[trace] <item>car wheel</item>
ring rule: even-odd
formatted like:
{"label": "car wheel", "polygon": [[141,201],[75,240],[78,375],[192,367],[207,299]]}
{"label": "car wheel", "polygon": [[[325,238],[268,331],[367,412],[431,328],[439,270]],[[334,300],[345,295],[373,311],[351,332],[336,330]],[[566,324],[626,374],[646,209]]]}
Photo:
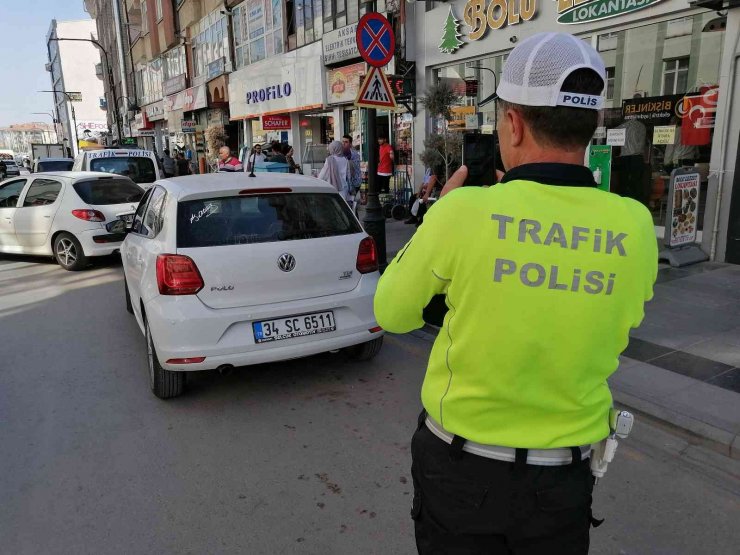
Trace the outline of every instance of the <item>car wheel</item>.
{"label": "car wheel", "polygon": [[60,234],[55,238],[53,246],[55,259],[60,266],[66,270],[71,271],[78,271],[84,269],[88,264],[87,258],[84,254],[83,250],[78,240],[72,235],[66,232]]}
{"label": "car wheel", "polygon": [[179,396],[184,392],[185,378],[184,372],[170,371],[163,369],[160,364],[154,347],[150,329],[148,322],[145,322],[148,366],[149,371],[150,387],[155,396],[161,399],[167,399]]}
{"label": "car wheel", "polygon": [[131,313],[129,314],[134,314],[134,312],[132,304],[128,286],[125,277],[124,278],[125,301],[125,303],[127,312]]}
{"label": "car wheel", "polygon": [[407,210],[405,206],[399,204],[392,207],[392,217],[396,220],[404,220],[407,216]]}
{"label": "car wheel", "polygon": [[356,361],[368,361],[374,358],[380,351],[382,347],[384,337],[382,336],[368,342],[348,348],[347,352],[350,358]]}

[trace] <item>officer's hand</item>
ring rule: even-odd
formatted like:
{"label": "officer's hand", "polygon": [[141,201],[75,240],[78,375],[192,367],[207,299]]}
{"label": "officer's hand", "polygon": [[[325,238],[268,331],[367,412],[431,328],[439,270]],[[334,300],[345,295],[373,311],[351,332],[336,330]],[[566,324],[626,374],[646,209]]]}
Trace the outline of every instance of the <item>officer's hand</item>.
{"label": "officer's hand", "polygon": [[463,165],[450,177],[440,193],[440,198],[444,196],[453,190],[463,186],[468,175],[468,171],[467,166]]}

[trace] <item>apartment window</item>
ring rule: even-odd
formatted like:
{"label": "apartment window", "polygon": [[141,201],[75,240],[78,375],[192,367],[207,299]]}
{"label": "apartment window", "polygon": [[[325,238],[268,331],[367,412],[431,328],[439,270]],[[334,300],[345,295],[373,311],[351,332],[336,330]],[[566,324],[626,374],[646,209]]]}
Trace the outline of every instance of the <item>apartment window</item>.
{"label": "apartment window", "polygon": [[[286,16],[288,27],[288,35],[296,35],[296,45],[299,47],[321,39],[323,34],[323,8],[332,0],[296,0],[292,4],[292,9],[295,15],[292,21],[288,12]],[[290,5],[287,9],[291,9]]]}
{"label": "apartment window", "polygon": [[186,73],[186,58],[184,45],[172,49],[163,54],[161,58],[163,71],[163,78],[165,81],[172,78]]}
{"label": "apartment window", "polygon": [[236,67],[240,68],[284,51],[283,40],[283,19],[282,2],[278,0],[248,0],[233,9],[234,46],[236,58]]}
{"label": "apartment window", "polygon": [[615,71],[615,67],[606,67],[606,100],[613,100],[614,96]]}
{"label": "apartment window", "polygon": [[147,4],[146,0],[144,0],[140,3],[141,9],[141,15],[142,19],[141,28],[141,34],[146,35],[149,30],[148,26],[149,24],[148,19]]}
{"label": "apartment window", "polygon": [[138,64],[135,68],[135,79],[137,87],[137,94],[139,102],[141,105],[152,103],[162,99],[163,95],[162,82],[163,84],[163,71],[161,58],[157,58],[146,64]]}
{"label": "apartment window", "polygon": [[663,95],[683,94],[687,92],[688,84],[689,57],[684,57],[665,61],[664,60],[663,81]]}
{"label": "apartment window", "polygon": [[215,10],[197,24],[195,33],[192,42],[194,73],[195,77],[207,76],[209,64],[223,58],[228,62],[230,58],[228,42],[228,26],[227,19],[221,13],[221,8]]}
{"label": "apartment window", "polygon": [[[357,22],[361,16],[365,14],[367,10],[367,4],[362,0],[323,0],[324,32],[328,32],[345,26]],[[376,3],[376,11],[383,12],[386,10],[386,0],[378,0]]]}
{"label": "apartment window", "polygon": [[156,6],[156,20],[159,21],[162,19],[163,15],[162,4],[162,0],[156,0],[155,4]]}

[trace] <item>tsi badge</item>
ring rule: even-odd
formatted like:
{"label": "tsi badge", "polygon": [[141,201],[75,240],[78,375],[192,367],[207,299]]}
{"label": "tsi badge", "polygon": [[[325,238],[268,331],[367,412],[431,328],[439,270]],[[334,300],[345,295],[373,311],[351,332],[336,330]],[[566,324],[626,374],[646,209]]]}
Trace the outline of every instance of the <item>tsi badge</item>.
{"label": "tsi badge", "polygon": [[345,271],[340,275],[339,280],[344,280],[351,279],[353,275],[353,271],[349,270],[350,271]]}

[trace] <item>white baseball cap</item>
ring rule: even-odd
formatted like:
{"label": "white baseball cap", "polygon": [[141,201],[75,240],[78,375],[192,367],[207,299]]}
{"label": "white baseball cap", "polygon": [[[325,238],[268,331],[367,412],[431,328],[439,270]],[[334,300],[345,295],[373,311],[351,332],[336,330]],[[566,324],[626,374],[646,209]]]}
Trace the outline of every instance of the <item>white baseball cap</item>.
{"label": "white baseball cap", "polygon": [[561,91],[563,83],[572,72],[584,68],[594,70],[606,84],[605,65],[599,53],[591,46],[582,40],[570,34],[559,32],[548,32],[536,34],[524,40],[511,51],[504,65],[501,81],[496,91],[499,98],[514,104],[533,106],[563,106],[598,110],[603,107],[603,97],[586,94]]}

